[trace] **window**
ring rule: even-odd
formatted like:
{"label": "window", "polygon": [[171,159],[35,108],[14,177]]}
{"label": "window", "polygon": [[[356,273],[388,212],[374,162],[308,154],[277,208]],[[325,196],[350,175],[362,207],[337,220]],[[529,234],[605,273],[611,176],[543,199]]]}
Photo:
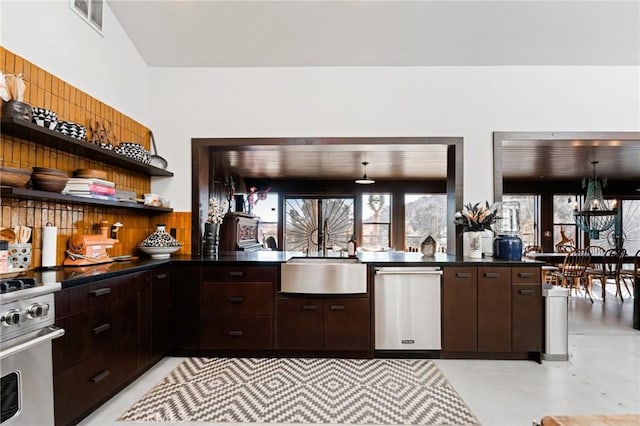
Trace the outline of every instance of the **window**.
{"label": "window", "polygon": [[526,247],[530,245],[540,245],[539,225],[539,213],[540,197],[536,195],[503,195],[503,202],[515,202],[519,203],[519,235],[523,243],[523,247]]}
{"label": "window", "polygon": [[309,253],[317,253],[319,248],[319,235],[327,234],[326,248],[336,251],[346,250],[348,241],[354,233],[354,198],[323,198],[311,197],[307,198],[299,197],[285,197],[285,209],[284,250],[289,251],[301,251]]}
{"label": "window", "polygon": [[255,202],[252,213],[260,218],[259,224],[258,235],[264,245],[267,246],[267,238],[272,237],[277,243],[278,237],[278,218],[279,210],[278,206],[279,198],[278,193],[267,193],[265,198]]}
{"label": "window", "polygon": [[70,0],[70,8],[99,33],[102,34],[103,22],[103,0]]}
{"label": "window", "polygon": [[573,215],[575,201],[574,200],[575,196],[566,194],[564,195],[553,195],[553,235],[554,247],[558,245],[570,245],[574,247],[579,247],[576,235],[576,227]]}
{"label": "window", "polygon": [[419,249],[422,242],[427,236],[431,235],[438,243],[439,251],[445,252],[447,245],[447,198],[446,194],[405,194],[405,250]]}
{"label": "window", "polygon": [[[623,246],[629,254],[635,254],[640,248],[640,200],[623,200],[619,204],[621,211],[621,226],[623,241]],[[600,234],[600,239],[594,239],[590,241],[590,245],[597,245],[606,249],[615,247],[615,229],[613,228]]]}
{"label": "window", "polygon": [[362,247],[372,250],[378,250],[385,249],[390,247],[391,226],[391,194],[362,194],[362,240],[360,244]]}

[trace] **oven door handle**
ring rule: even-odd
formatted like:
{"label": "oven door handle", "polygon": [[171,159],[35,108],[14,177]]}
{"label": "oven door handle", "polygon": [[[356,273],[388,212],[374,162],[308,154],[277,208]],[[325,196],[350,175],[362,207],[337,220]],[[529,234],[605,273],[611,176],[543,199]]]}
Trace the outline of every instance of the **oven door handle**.
{"label": "oven door handle", "polygon": [[[65,334],[65,330],[61,328],[54,326],[50,326],[38,332],[38,336],[25,342],[12,347],[6,350],[0,351],[0,360],[8,357],[29,349],[37,345],[60,337]],[[40,334],[46,330],[45,334],[40,335]]]}

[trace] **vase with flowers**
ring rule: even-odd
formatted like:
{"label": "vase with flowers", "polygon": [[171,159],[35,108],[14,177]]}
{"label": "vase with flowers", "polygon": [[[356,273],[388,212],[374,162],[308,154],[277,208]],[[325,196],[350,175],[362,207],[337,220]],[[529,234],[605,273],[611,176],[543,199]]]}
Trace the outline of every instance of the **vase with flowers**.
{"label": "vase with flowers", "polygon": [[468,203],[464,205],[462,211],[456,212],[454,219],[454,224],[462,226],[463,234],[463,256],[473,258],[482,258],[482,235],[487,231],[493,231],[492,226],[499,218],[496,204],[491,205],[486,201],[483,203],[478,203],[474,204]]}
{"label": "vase with flowers", "polygon": [[220,225],[222,224],[228,205],[226,200],[219,204],[216,198],[211,198],[209,201],[208,216],[205,223],[203,256],[216,256],[218,253]]}

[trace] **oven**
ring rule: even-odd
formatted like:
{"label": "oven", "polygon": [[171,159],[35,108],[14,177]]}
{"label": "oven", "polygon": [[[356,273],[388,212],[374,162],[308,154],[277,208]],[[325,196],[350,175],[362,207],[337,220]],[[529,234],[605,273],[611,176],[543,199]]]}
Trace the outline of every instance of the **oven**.
{"label": "oven", "polygon": [[39,283],[33,278],[0,279],[0,376],[1,386],[0,403],[1,407],[0,422],[3,426],[54,425],[53,374],[51,341],[63,335],[65,331],[55,326],[54,292],[60,289],[60,283]]}

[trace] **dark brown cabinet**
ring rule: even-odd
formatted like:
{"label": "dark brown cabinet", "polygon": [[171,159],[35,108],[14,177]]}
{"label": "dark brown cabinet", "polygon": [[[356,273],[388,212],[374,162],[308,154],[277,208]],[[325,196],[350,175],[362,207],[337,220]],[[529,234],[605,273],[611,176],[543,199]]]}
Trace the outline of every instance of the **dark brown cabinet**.
{"label": "dark brown cabinet", "polygon": [[364,351],[371,351],[371,335],[370,298],[326,297],[311,298],[280,296],[278,300],[277,340],[276,345],[277,349],[288,350]]}
{"label": "dark brown cabinet", "polygon": [[324,307],[323,300],[318,298],[279,298],[277,306],[277,341],[276,345],[278,349],[295,350],[295,349],[312,350],[320,350],[323,348],[324,334],[324,327],[323,323],[324,311]]}
{"label": "dark brown cabinet", "polygon": [[513,267],[512,272],[511,302],[512,310],[512,350],[515,352],[540,352],[542,349],[542,331],[543,327],[542,318],[542,304],[540,278],[540,270],[536,268],[519,268]]}
{"label": "dark brown cabinet", "polygon": [[187,354],[199,348],[200,340],[200,319],[199,315],[200,299],[200,266],[176,263],[171,266],[170,289],[171,311],[169,321],[172,339],[172,353],[179,355]]}
{"label": "dark brown cabinet", "polygon": [[171,311],[171,269],[168,267],[162,267],[151,271],[151,306],[152,310],[151,315],[151,357],[152,361],[158,360],[168,352],[171,344],[171,322],[172,318]]}
{"label": "dark brown cabinet", "polygon": [[511,352],[511,268],[505,267],[478,267],[478,288],[477,292],[478,320],[478,352]]}
{"label": "dark brown cabinet", "polygon": [[145,350],[145,330],[148,326],[144,319],[144,307],[147,301],[143,293],[149,285],[149,271],[142,271],[62,290],[56,294],[56,324],[65,329],[65,335],[53,341],[53,358],[55,401],[55,420],[58,425],[74,423],[89,413],[96,406],[112,395],[139,372],[147,358],[141,357]]}
{"label": "dark brown cabinet", "polygon": [[203,267],[200,288],[200,348],[219,350],[261,350],[273,348],[273,311],[274,283],[277,268],[269,266],[216,266],[214,267]]}
{"label": "dark brown cabinet", "polygon": [[478,308],[477,303],[477,267],[445,267],[443,271],[442,304],[442,346],[444,351],[463,352],[472,352],[477,351]]}
{"label": "dark brown cabinet", "polygon": [[444,357],[456,357],[455,353],[477,354],[477,357],[527,357],[533,353],[540,357],[542,332],[540,267],[481,266],[443,267],[442,318],[442,344]]}
{"label": "dark brown cabinet", "polygon": [[262,243],[259,240],[258,232],[259,222],[259,218],[240,212],[229,212],[225,217],[220,229],[220,243],[219,247],[221,251],[254,251],[263,249]]}

